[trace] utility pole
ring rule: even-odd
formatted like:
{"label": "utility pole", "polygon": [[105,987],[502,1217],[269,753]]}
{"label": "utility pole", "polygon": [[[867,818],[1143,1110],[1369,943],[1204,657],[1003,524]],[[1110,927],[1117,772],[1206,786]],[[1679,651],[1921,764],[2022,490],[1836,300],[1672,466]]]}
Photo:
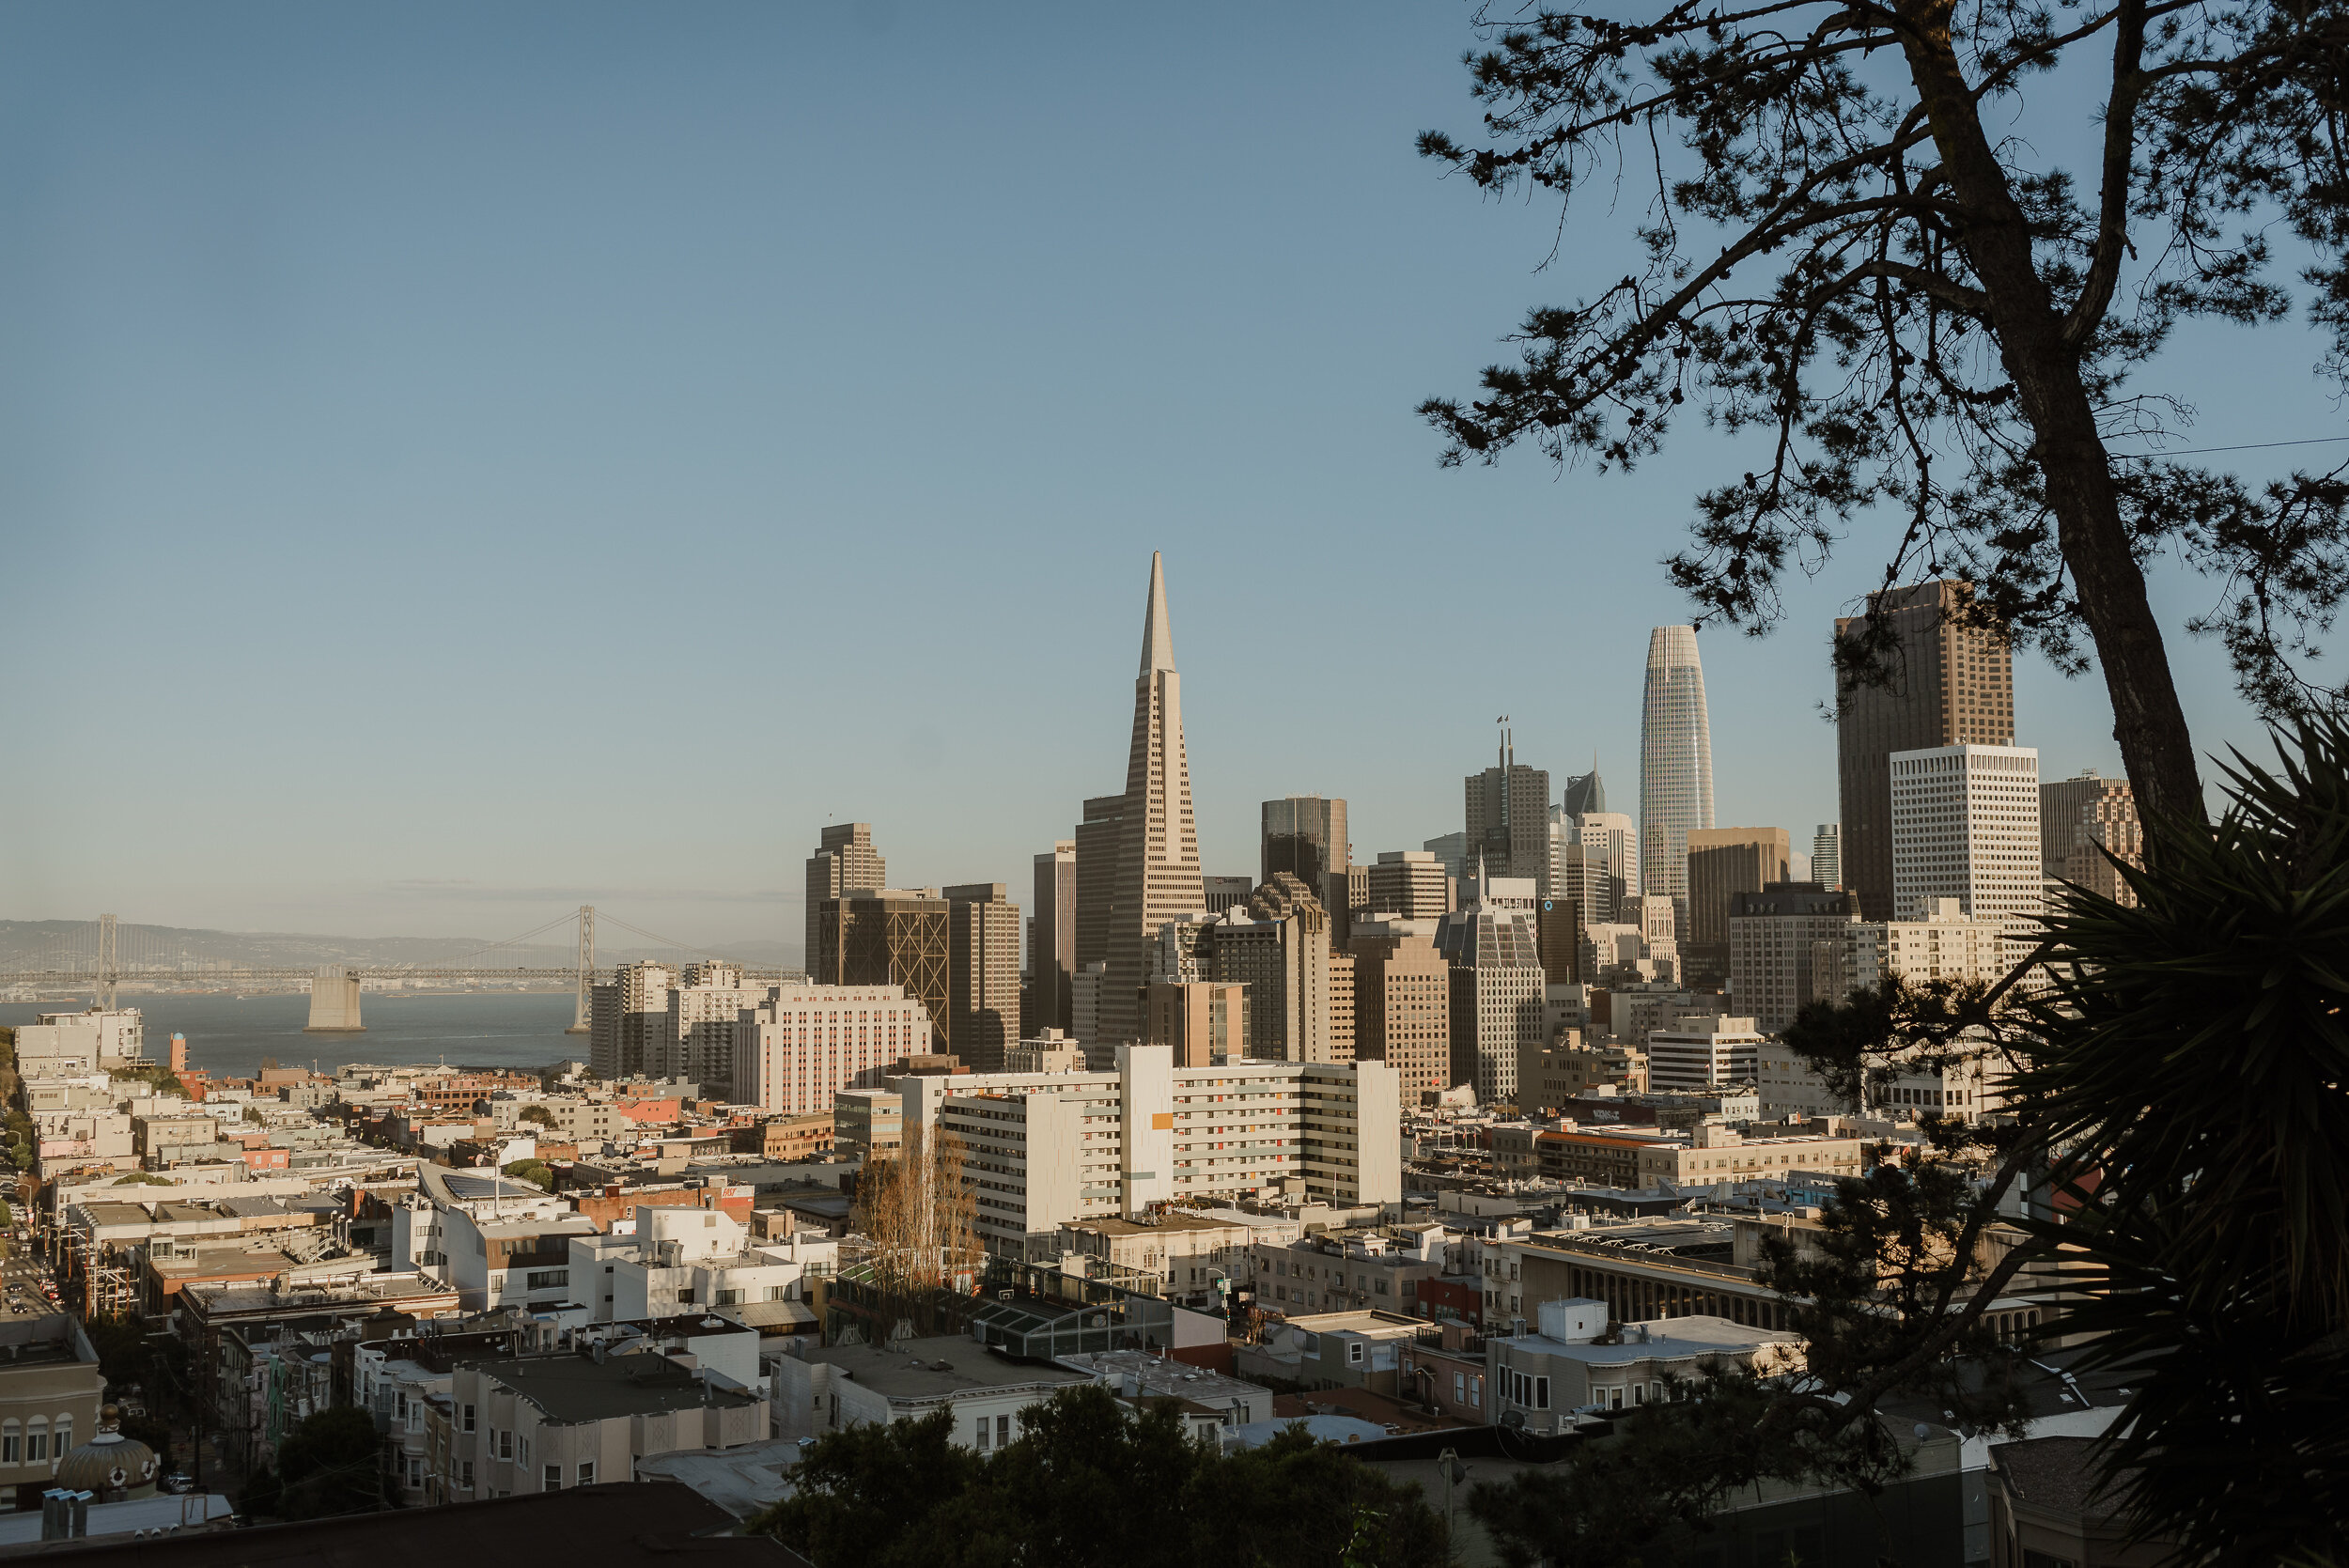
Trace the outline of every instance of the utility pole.
{"label": "utility pole", "polygon": [[577,979],[574,1023],[565,1032],[571,1034],[584,1034],[591,1032],[592,986],[596,970],[595,930],[595,909],[591,904],[580,907],[578,921]]}

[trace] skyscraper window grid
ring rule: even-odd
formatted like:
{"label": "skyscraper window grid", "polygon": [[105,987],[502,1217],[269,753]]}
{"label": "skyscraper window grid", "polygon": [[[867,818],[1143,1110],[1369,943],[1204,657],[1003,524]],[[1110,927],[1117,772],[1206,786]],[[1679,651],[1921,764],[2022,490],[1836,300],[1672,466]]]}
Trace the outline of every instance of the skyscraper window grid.
{"label": "skyscraper window grid", "polygon": [[1695,631],[1689,625],[1654,628],[1648,650],[1642,723],[1641,852],[1642,891],[1680,897],[1687,895],[1687,837],[1689,831],[1715,826],[1709,721]]}

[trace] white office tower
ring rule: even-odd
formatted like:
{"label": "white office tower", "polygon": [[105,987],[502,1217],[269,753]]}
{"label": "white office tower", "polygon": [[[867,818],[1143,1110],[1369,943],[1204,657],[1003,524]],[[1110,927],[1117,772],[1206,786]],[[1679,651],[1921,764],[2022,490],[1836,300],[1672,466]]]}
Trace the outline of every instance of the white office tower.
{"label": "white office tower", "polygon": [[1694,628],[1684,626],[1654,628],[1648,651],[1642,724],[1641,852],[1641,893],[1687,896],[1687,841],[1689,831],[1715,827],[1709,722]]}
{"label": "white office tower", "polygon": [[1897,753],[1890,756],[1894,920],[1906,923],[1928,920],[1936,899],[1955,898],[1961,912],[1970,920],[1995,922],[2018,935],[2038,919],[2043,907],[2038,755],[2035,749],[1980,745],[1960,745]]}
{"label": "white office tower", "polygon": [[1839,823],[1817,824],[1811,851],[1810,878],[1829,891],[1839,890],[1842,885],[1841,863],[1841,832]]}
{"label": "white office tower", "polygon": [[1572,815],[1563,807],[1552,808],[1550,827],[1550,873],[1544,895],[1577,897],[1584,921],[1612,922],[1619,918],[1624,899],[1640,895],[1639,832],[1627,814],[1596,811]]}

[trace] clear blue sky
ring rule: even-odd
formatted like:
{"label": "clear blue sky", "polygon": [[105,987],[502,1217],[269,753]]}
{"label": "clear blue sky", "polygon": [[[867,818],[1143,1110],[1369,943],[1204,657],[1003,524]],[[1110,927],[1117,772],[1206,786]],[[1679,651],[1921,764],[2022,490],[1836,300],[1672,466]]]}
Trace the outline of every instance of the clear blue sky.
{"label": "clear blue sky", "polygon": [[[1462,6],[591,6],[24,5],[0,9],[0,538],[4,558],[0,915],[379,934],[513,934],[583,899],[689,940],[798,937],[801,863],[827,819],[871,819],[897,882],[1015,882],[1092,795],[1121,788],[1149,551],[1164,550],[1206,868],[1253,873],[1256,802],[1292,791],[1348,797],[1360,856],[1456,829],[1462,774],[1489,757],[1495,715],[1513,715],[1519,758],[1565,775],[1597,753],[1613,800],[1636,810],[1640,683],[1648,628],[1687,615],[1655,563],[1677,542],[1693,489],[1753,461],[1702,437],[1631,477],[1550,473],[1536,460],[1443,474],[1414,402],[1465,387],[1526,306],[1614,266],[1610,225],[1569,231],[1557,271],[1537,276],[1554,214],[1486,202],[1411,155],[1416,130],[1474,125],[1455,57],[1469,40]],[[1719,821],[1810,828],[1836,815],[1825,632],[1874,571],[1878,536],[1864,533],[1768,641],[1705,635]],[[2198,336],[2179,359],[2212,442],[2336,431],[2299,330]],[[2050,776],[2117,765],[2101,685],[2018,670],[2018,727]],[[2211,644],[2171,643],[2202,746],[2256,737]],[[2163,580],[2172,628],[2205,591]]]}

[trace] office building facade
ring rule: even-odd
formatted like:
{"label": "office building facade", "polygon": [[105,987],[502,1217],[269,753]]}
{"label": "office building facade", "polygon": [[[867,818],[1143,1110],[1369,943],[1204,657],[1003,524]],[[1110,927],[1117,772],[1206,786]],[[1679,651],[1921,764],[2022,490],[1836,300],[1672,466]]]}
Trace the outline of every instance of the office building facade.
{"label": "office building facade", "polygon": [[1203,877],[1203,908],[1208,913],[1220,913],[1244,905],[1254,891],[1254,884],[1247,877],[1242,876]]}
{"label": "office building facade", "polygon": [[1651,1030],[1646,1040],[1648,1077],[1652,1092],[1690,1091],[1729,1087],[1755,1082],[1765,1042],[1757,1018],[1707,1014],[1678,1016],[1667,1025]]}
{"label": "office building facade", "polygon": [[1076,935],[1073,955],[1077,971],[1106,961],[1110,946],[1126,798],[1121,795],[1087,799],[1083,803],[1081,819],[1074,831],[1073,842],[1076,863]]}
{"label": "office building facade", "polygon": [[1439,857],[1431,851],[1383,851],[1366,871],[1367,912],[1380,916],[1390,915],[1408,920],[1433,920],[1450,911],[1452,879]]}
{"label": "office building facade", "polygon": [[1703,673],[1693,627],[1672,626],[1653,629],[1647,657],[1641,734],[1641,893],[1686,896],[1688,833],[1715,826],[1709,723]]}
{"label": "office building facade", "polygon": [[[1888,590],[1870,596],[1871,611],[1884,641],[1875,679],[1859,680],[1839,673],[1837,736],[1840,800],[1839,870],[1842,883],[1859,895],[1862,914],[1873,921],[1895,917],[1890,760],[1894,753],[1960,745],[2012,747],[2015,737],[2011,647],[1997,632],[1968,625],[1974,597],[1969,583],[1942,581]],[[1860,650],[1870,633],[1870,615],[1838,618],[1835,639],[1845,651]]]}
{"label": "office building facade", "polygon": [[1057,840],[1051,852],[1035,856],[1028,961],[1029,979],[1023,1004],[1022,1035],[1036,1036],[1045,1029],[1070,1030],[1073,980],[1076,968],[1076,923],[1077,870],[1075,840]]}
{"label": "office building facade", "polygon": [[1112,1069],[1078,1074],[934,1076],[901,1079],[909,1121],[956,1134],[964,1151],[964,1174],[977,1195],[977,1231],[988,1250],[1016,1258],[1058,1256],[1063,1223],[1144,1217],[1157,1204],[1285,1195],[1345,1205],[1400,1203],[1400,1119],[1395,1076],[1383,1062],[1323,1063],[1240,1061],[1194,1068],[1177,1067],[1167,1046],[1117,1047]]}
{"label": "office building facade", "polygon": [[1692,831],[1688,840],[1688,930],[1680,949],[1685,962],[1683,978],[1696,984],[1721,985],[1728,975],[1728,915],[1735,895],[1790,879],[1790,841],[1785,830],[1774,828],[1717,828]]}
{"label": "office building facade", "polygon": [[1471,1084],[1482,1103],[1506,1102],[1515,1095],[1517,1068],[1522,1050],[1547,1043],[1541,1037],[1546,978],[1539,963],[1538,899],[1533,879],[1487,877],[1471,883],[1461,910],[1446,915],[1439,924],[1435,945],[1450,966],[1451,1082]]}
{"label": "office building facade", "polygon": [[2067,780],[2041,784],[2042,874],[2046,881],[2071,883],[2109,901],[2132,907],[2137,899],[2118,865],[2143,866],[2143,833],[2127,780],[2103,778],[2092,770]]}
{"label": "office building facade", "polygon": [[1001,1070],[1008,1051],[1020,1039],[1019,974],[1020,913],[1003,883],[947,886],[941,893],[948,905],[948,991],[947,1050],[973,1071]]}
{"label": "office building facade", "polygon": [[1504,737],[1497,765],[1466,778],[1464,847],[1462,876],[1481,862],[1489,875],[1543,881],[1548,877],[1548,772],[1515,763],[1513,744]]}
{"label": "office building facade", "polygon": [[2016,930],[2036,920],[2044,906],[2038,760],[2035,749],[2006,746],[1960,745],[1893,753],[1890,760],[1894,919],[1921,920],[1931,899],[1954,897],[1968,918],[1998,922]]}
{"label": "office building facade", "polygon": [[1349,946],[1353,970],[1356,1060],[1382,1061],[1394,1071],[1405,1103],[1416,1105],[1422,1094],[1441,1090],[1451,1083],[1450,1027],[1451,1016],[1450,966],[1434,943],[1439,921],[1400,919],[1359,921]]}
{"label": "office building facade", "polygon": [[854,893],[824,901],[819,907],[817,951],[810,973],[816,984],[831,986],[900,986],[922,1002],[935,1032],[931,1051],[945,1052],[951,1048],[946,1034],[950,1014],[950,905],[936,890],[881,890]]}
{"label": "office building facade", "polygon": [[1174,661],[1161,557],[1153,552],[1123,809],[1105,983],[1099,1003],[1101,1032],[1109,1043],[1140,1039],[1140,991],[1148,977],[1150,949],[1164,923],[1206,907],[1182,719],[1180,678]]}
{"label": "office building facade", "polygon": [[1177,1068],[1205,1067],[1226,1059],[1247,1057],[1249,1035],[1246,985],[1202,981],[1153,980],[1146,986],[1144,1044],[1170,1048]]}
{"label": "office building facade", "polygon": [[825,826],[821,832],[818,848],[806,863],[806,910],[801,955],[802,966],[813,971],[819,938],[819,908],[822,902],[854,891],[886,887],[886,862],[872,843],[870,823],[856,822]]}
{"label": "office building facade", "polygon": [[1335,1058],[1331,1030],[1330,952],[1328,919],[1318,901],[1294,875],[1280,873],[1255,893],[1244,909],[1229,911],[1207,927],[1206,937],[1213,980],[1248,987],[1249,1056],[1262,1060],[1328,1062]]}
{"label": "office building facade", "polygon": [[1831,890],[1842,887],[1840,824],[1823,823],[1816,826],[1812,843],[1810,878]]}
{"label": "office building facade", "polygon": [[926,1006],[901,986],[835,986],[802,984],[767,987],[735,1036],[736,1053],[732,1067],[735,1099],[776,1115],[835,1113],[838,1094],[853,1090],[879,1090],[894,1062],[927,1051],[937,1031]]}
{"label": "office building facade", "polygon": [[1314,796],[1295,796],[1261,803],[1259,881],[1269,882],[1276,873],[1287,871],[1318,894],[1330,871],[1350,862],[1350,845],[1347,835],[1346,800]]}
{"label": "office building facade", "polygon": [[1846,928],[1859,917],[1856,898],[1848,890],[1829,891],[1811,882],[1789,882],[1734,895],[1729,923],[1730,960],[1729,994],[1735,1012],[1752,1018],[1757,1029],[1772,1035],[1784,1029],[1802,1006],[1828,993],[1820,986],[1818,963],[1822,948],[1831,951],[1844,940]]}

